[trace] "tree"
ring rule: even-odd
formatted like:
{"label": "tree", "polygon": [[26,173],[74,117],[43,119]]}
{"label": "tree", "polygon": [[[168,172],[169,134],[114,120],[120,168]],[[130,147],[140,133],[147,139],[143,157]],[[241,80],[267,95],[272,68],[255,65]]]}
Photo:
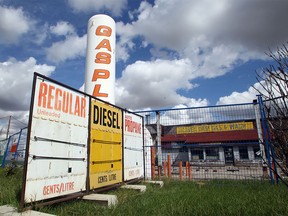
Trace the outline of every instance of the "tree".
{"label": "tree", "polygon": [[288,176],[288,50],[287,45],[283,44],[283,47],[278,48],[276,52],[272,52],[271,50],[265,54],[273,60],[273,63],[267,67],[261,70],[261,72],[256,72],[256,76],[257,80],[260,84],[261,88],[256,90],[261,94],[264,100],[264,108],[266,112],[267,118],[272,139],[272,145],[274,148],[275,154],[277,159],[280,163],[280,167],[286,176]]}

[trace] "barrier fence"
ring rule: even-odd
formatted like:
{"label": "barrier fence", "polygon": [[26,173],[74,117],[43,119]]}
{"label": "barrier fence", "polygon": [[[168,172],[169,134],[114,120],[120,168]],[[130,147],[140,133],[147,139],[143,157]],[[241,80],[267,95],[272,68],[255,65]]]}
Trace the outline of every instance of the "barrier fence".
{"label": "barrier fence", "polygon": [[155,179],[164,177],[175,178],[182,180],[209,180],[213,179],[258,180],[270,179],[273,184],[283,173],[276,171],[279,170],[276,158],[272,155],[273,151],[271,137],[269,140],[269,130],[265,121],[265,114],[259,101],[263,103],[259,98],[252,103],[205,107],[169,109],[137,112],[143,116],[147,132],[145,137],[150,143],[145,142],[145,158],[146,176]]}
{"label": "barrier fence", "polygon": [[12,135],[10,135],[8,139],[3,141],[1,149],[1,156],[2,160],[0,160],[0,163],[2,167],[4,167],[12,161],[19,165],[23,165],[24,161],[26,147],[27,131],[27,127],[25,127],[18,132]]}
{"label": "barrier fence", "polygon": [[[283,178],[287,183],[287,179],[280,166],[282,162],[275,157],[273,147],[267,123],[265,125],[265,119],[267,114],[262,105],[266,103],[259,98],[257,102],[242,104],[218,106],[190,108],[184,108],[137,112],[144,117],[145,128],[144,129],[144,151],[145,175],[146,179],[155,179],[164,177],[185,180],[209,180],[213,179],[260,180],[267,179],[274,183],[275,179],[278,183],[278,177]],[[18,164],[23,164],[26,146],[27,128],[23,128],[18,132],[10,136],[9,139],[1,141],[1,146],[0,163],[2,168],[14,159]]]}

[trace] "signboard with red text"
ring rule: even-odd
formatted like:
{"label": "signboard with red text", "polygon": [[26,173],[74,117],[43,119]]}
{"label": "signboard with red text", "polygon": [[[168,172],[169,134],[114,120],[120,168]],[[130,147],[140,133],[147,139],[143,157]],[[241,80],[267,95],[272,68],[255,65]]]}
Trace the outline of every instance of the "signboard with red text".
{"label": "signboard with red text", "polygon": [[24,169],[25,169],[23,189],[22,197],[22,201],[26,203],[44,200],[80,192],[86,190],[87,166],[87,147],[89,107],[89,97],[77,91],[62,86],[40,76],[34,75],[34,91],[30,111],[29,128]]}
{"label": "signboard with red text", "polygon": [[143,117],[101,100],[39,74],[35,73],[33,82],[26,150],[25,155],[21,207],[42,201],[40,203],[58,202],[82,196],[100,188],[116,185],[123,182],[144,177],[143,132]]}
{"label": "signboard with red text", "polygon": [[124,148],[124,155],[123,159],[124,163],[124,181],[128,181],[133,179],[142,178],[144,177],[144,169],[143,158],[144,154],[143,143],[143,128],[142,117],[132,113],[125,111],[124,112],[124,144],[123,142]]}

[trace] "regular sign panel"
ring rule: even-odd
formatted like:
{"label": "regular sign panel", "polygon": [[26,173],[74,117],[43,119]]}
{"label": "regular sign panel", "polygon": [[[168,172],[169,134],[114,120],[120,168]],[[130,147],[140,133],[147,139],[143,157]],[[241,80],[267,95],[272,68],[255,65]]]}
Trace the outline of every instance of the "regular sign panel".
{"label": "regular sign panel", "polygon": [[91,120],[90,143],[90,189],[96,189],[102,187],[111,185],[122,182],[122,110],[113,106],[93,99],[91,103]]}
{"label": "regular sign panel", "polygon": [[124,124],[124,159],[123,157],[124,163],[124,181],[128,181],[133,179],[142,178],[144,177],[143,150],[143,132],[142,117],[128,112],[124,112],[125,119]]}
{"label": "regular sign panel", "polygon": [[31,103],[29,126],[29,132],[26,152],[25,163],[24,184],[22,198],[22,203],[26,203],[43,200],[76,193],[86,190],[87,164],[88,115],[89,107],[89,97],[79,92],[55,83],[49,79],[39,75],[34,75],[34,92]]}

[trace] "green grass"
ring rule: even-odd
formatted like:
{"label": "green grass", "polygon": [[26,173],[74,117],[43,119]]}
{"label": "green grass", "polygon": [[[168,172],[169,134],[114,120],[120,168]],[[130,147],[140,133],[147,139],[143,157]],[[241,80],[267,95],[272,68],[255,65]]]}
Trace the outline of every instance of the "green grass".
{"label": "green grass", "polygon": [[[262,215],[288,215],[288,188],[281,184],[273,186],[268,182],[260,181],[210,181],[206,182],[202,185],[197,182],[184,182],[169,180],[165,179],[163,189],[156,185],[147,184],[147,191],[143,193],[131,190],[119,189],[107,192],[118,196],[118,205],[111,208],[101,206],[92,202],[77,200],[56,204],[39,209],[40,211],[56,215],[121,215],[145,215],[149,216],[158,215],[218,215]],[[0,168],[0,204],[10,204],[18,206],[19,191],[21,187],[21,172],[18,172],[14,175],[6,177]]]}
{"label": "green grass", "polygon": [[18,207],[20,202],[22,183],[22,170],[18,168],[13,169],[13,170],[9,167],[4,169],[0,167],[0,205],[3,205],[10,204],[16,207]]}

